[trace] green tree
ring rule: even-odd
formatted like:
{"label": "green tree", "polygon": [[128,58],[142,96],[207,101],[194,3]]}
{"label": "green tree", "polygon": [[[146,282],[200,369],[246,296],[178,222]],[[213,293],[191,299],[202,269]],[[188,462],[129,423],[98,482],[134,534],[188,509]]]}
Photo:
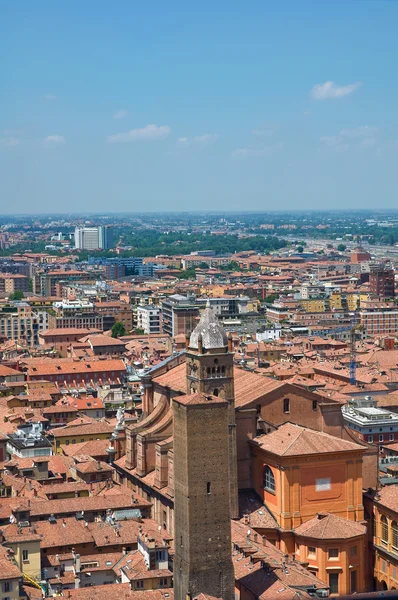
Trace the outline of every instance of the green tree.
{"label": "green tree", "polygon": [[340,244],[337,246],[337,250],[340,252],[344,252],[346,249],[346,245],[342,244]]}
{"label": "green tree", "polygon": [[297,248],[297,252],[299,253],[303,253],[304,249],[302,246],[298,246]]}
{"label": "green tree", "polygon": [[137,335],[141,335],[145,334],[144,330],[141,328],[136,328],[133,333]]}
{"label": "green tree", "polygon": [[124,326],[122,322],[115,322],[113,326],[112,327],[112,332],[111,334],[113,338],[118,338],[127,334]]}
{"label": "green tree", "polygon": [[17,290],[13,293],[9,294],[8,299],[11,300],[17,300],[15,301],[21,300],[24,296],[24,292],[20,290]]}

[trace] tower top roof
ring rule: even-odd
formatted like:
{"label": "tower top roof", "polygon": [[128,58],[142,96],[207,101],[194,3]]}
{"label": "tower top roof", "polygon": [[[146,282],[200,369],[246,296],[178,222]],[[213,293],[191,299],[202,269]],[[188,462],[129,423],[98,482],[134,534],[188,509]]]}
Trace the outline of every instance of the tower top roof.
{"label": "tower top roof", "polygon": [[226,332],[220,324],[217,317],[208,300],[205,309],[202,314],[199,322],[193,331],[190,337],[189,348],[198,349],[200,340],[205,350],[223,348],[228,345],[228,340]]}

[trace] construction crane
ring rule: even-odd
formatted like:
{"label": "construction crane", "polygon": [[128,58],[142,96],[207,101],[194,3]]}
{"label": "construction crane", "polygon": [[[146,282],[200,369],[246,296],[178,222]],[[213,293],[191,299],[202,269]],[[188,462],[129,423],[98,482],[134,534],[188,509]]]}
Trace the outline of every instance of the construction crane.
{"label": "construction crane", "polygon": [[357,331],[362,329],[362,325],[357,323],[358,315],[357,309],[353,314],[352,324],[350,332],[350,364],[349,368],[350,372],[350,384],[356,386],[356,347]]}

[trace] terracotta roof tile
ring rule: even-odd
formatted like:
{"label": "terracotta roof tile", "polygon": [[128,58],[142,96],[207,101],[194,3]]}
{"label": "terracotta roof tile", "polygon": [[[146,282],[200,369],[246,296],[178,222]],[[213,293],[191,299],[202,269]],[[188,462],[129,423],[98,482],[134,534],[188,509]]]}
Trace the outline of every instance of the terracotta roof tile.
{"label": "terracotta roof tile", "polygon": [[289,456],[315,454],[324,453],[361,451],[364,452],[365,448],[356,443],[341,439],[334,436],[307,428],[291,423],[287,423],[280,426],[277,430],[265,435],[257,436],[252,443],[257,445],[268,452],[280,456]]}
{"label": "terracotta roof tile", "polygon": [[295,529],[296,536],[297,535],[309,538],[327,540],[334,539],[347,539],[359,536],[364,536],[367,530],[366,526],[360,523],[342,518],[328,513],[318,513],[317,516],[304,523]]}

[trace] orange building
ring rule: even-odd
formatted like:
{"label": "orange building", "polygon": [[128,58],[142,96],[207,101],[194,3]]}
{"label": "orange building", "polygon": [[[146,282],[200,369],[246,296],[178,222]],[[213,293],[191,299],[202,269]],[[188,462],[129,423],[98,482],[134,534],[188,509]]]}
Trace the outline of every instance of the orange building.
{"label": "orange building", "polygon": [[364,497],[365,506],[367,511],[372,517],[372,531],[370,540],[373,540],[374,587],[378,590],[393,590],[398,589],[398,484],[386,485],[377,492],[368,492]]}
{"label": "orange building", "polygon": [[362,458],[366,449],[356,443],[290,423],[286,423],[273,432],[256,438],[250,442],[253,456],[253,476],[255,489],[276,520],[280,528],[278,542],[281,549],[288,553],[294,553],[298,559],[309,563],[310,570],[330,587],[332,594],[343,594],[367,590],[365,567],[366,531],[362,498]]}

